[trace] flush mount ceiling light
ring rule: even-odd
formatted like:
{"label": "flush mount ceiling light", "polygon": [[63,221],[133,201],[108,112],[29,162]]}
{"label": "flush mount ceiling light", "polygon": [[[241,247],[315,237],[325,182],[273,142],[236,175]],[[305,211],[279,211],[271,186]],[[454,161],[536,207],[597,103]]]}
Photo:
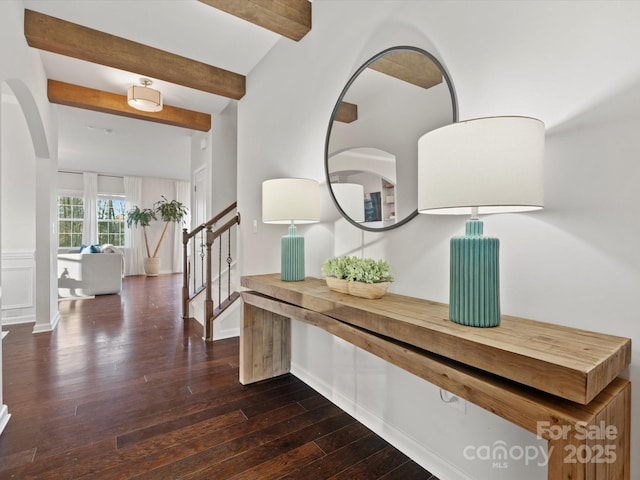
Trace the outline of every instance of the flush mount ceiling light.
{"label": "flush mount ceiling light", "polygon": [[140,81],[141,85],[133,85],[128,88],[127,102],[131,107],[142,111],[151,112],[160,112],[163,108],[162,95],[160,91],[148,87],[152,84],[152,81],[143,77]]}

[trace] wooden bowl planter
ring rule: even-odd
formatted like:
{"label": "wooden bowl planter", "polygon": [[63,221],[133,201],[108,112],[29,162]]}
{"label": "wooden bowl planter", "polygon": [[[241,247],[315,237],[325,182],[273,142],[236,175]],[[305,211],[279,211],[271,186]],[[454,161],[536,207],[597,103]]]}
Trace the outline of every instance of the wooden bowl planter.
{"label": "wooden bowl planter", "polygon": [[391,282],[368,283],[358,282],[352,282],[348,282],[348,291],[350,295],[368,299],[378,299],[384,296]]}
{"label": "wooden bowl planter", "polygon": [[362,282],[350,281],[343,279],[338,279],[334,277],[325,277],[327,285],[331,290],[342,293],[368,299],[378,299],[384,296],[391,282],[367,283]]}
{"label": "wooden bowl planter", "polygon": [[378,299],[385,295],[388,288],[393,279],[386,262],[382,260],[365,259],[344,256],[327,260],[323,265],[322,270],[328,287],[334,291],[368,299]]}
{"label": "wooden bowl planter", "polygon": [[334,291],[347,294],[349,293],[348,286],[348,281],[344,279],[340,279],[330,276],[326,276],[325,280],[329,288]]}

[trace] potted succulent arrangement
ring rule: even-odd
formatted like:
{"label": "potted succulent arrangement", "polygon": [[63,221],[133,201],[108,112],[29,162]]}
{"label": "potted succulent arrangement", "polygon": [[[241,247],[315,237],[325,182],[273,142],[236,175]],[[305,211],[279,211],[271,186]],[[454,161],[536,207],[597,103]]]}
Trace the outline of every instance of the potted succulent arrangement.
{"label": "potted succulent arrangement", "polygon": [[[187,208],[180,202],[176,200],[169,201],[164,195],[161,199],[153,204],[153,208],[146,208],[142,209],[136,206],[127,212],[127,224],[128,228],[141,226],[143,230],[144,239],[147,257],[144,260],[144,269],[146,274],[150,276],[154,276],[158,274],[160,269],[160,258],[157,257],[159,250],[168,228],[169,224],[173,222],[178,223],[182,222],[187,212]],[[147,227],[155,220],[159,219],[164,222],[164,227],[155,247],[152,254],[150,249],[147,232]]]}
{"label": "potted succulent arrangement", "polygon": [[386,261],[367,258],[359,258],[355,256],[341,256],[326,260],[322,266],[322,273],[325,277],[328,287],[332,290],[364,298],[373,299],[381,298],[386,292],[388,287],[394,278]]}

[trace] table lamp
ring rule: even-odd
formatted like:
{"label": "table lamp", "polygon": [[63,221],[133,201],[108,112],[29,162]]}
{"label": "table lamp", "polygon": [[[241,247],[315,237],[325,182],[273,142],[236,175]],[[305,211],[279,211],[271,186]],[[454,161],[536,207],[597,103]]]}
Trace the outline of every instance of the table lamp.
{"label": "table lamp", "polygon": [[544,125],[540,120],[526,117],[506,116],[481,118],[454,123],[427,133],[420,138],[418,144],[418,212],[429,214],[470,214],[471,218],[467,222],[464,236],[452,237],[450,245],[450,292],[449,319],[459,324],[476,327],[494,327],[500,324],[499,259],[499,239],[483,236],[483,223],[478,218],[479,214],[532,211],[543,208]]}
{"label": "table lamp", "polygon": [[286,281],[300,281],[305,279],[304,237],[297,234],[296,224],[318,223],[320,218],[320,196],[319,183],[313,179],[291,178],[265,180],[262,185],[262,214],[264,223],[279,224],[290,224],[288,234],[281,238],[281,280]]}

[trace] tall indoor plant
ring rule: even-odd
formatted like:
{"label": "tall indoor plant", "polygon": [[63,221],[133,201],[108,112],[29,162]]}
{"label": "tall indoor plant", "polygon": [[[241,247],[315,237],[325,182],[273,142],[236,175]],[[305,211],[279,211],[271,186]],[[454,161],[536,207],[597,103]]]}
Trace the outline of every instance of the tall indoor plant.
{"label": "tall indoor plant", "polygon": [[[141,209],[140,207],[136,206],[127,212],[127,224],[128,228],[141,226],[143,230],[144,239],[147,257],[144,260],[144,267],[146,275],[158,275],[160,268],[160,259],[157,255],[170,223],[181,223],[187,213],[187,208],[180,202],[176,200],[169,201],[164,195],[160,200],[154,203],[152,208]],[[158,220],[158,216],[160,221],[164,222],[164,227],[152,254],[150,249],[147,232],[147,228],[153,220]]]}

